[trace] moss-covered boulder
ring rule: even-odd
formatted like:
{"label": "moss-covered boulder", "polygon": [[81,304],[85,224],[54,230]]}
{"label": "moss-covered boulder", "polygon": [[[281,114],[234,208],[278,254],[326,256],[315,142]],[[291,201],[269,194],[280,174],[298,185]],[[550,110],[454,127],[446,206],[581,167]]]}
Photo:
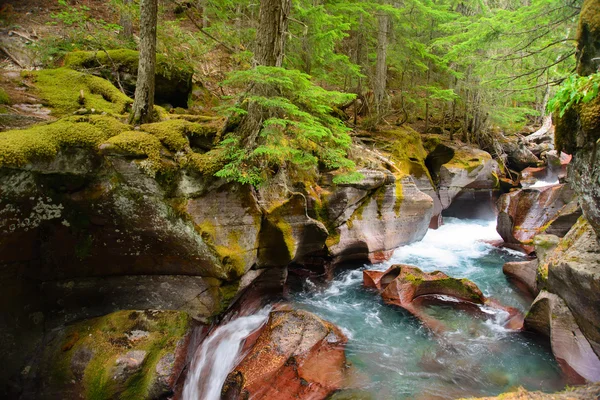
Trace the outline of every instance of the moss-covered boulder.
{"label": "moss-covered boulder", "polygon": [[[403,308],[415,316],[428,328],[436,333],[442,333],[447,329],[443,323],[425,312],[426,304],[439,303],[451,305],[455,307],[465,306],[475,313],[482,314],[477,305],[485,304],[491,307],[500,309],[507,312],[509,317],[505,325],[511,329],[520,329],[522,324],[522,316],[516,309],[503,306],[496,301],[486,298],[477,286],[471,281],[465,278],[461,279],[453,278],[440,271],[435,271],[430,273],[424,272],[414,266],[397,264],[382,272],[367,270],[363,271],[363,282],[364,286],[378,291],[385,302]],[[448,301],[444,297],[449,297],[454,300]]]}
{"label": "moss-covered boulder", "polygon": [[111,398],[128,399],[160,399],[171,394],[187,360],[194,325],[186,313],[173,311],[129,311],[116,312],[108,315],[70,325],[48,335],[42,353],[28,367],[24,377],[26,381],[24,398],[50,399],[67,398],[105,399]]}
{"label": "moss-covered boulder", "polygon": [[[125,49],[103,51],[79,51],[67,54],[64,62],[64,66],[72,69],[86,71],[93,70],[104,78],[109,80],[118,86],[120,84],[131,97],[135,91],[135,87],[139,60],[139,55],[137,51]],[[192,82],[193,70],[190,66],[171,63],[165,56],[158,54],[156,62],[155,85],[155,103],[160,104],[169,104],[174,107],[187,107],[192,88]]]}
{"label": "moss-covered boulder", "polygon": [[99,77],[65,68],[34,71],[22,72],[23,79],[31,80],[45,104],[52,109],[52,114],[58,116],[68,115],[82,108],[86,109],[88,113],[96,113],[123,114],[134,101],[109,82]]}
{"label": "moss-covered boulder", "polygon": [[[598,178],[600,174],[600,165],[598,161],[600,134],[600,95],[590,102],[577,104],[566,110],[562,118],[555,114],[556,128],[555,138],[557,150],[574,155],[568,175],[570,183],[579,195],[583,212],[596,233],[600,237],[600,182]],[[577,72],[583,76],[597,72],[597,57],[600,57],[600,21],[598,17],[600,6],[598,0],[585,0],[582,8],[577,36],[577,55],[578,61]]]}

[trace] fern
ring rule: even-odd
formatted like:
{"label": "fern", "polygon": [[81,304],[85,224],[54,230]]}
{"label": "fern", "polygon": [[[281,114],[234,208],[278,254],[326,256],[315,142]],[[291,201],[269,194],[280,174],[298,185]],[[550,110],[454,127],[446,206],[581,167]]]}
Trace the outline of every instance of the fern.
{"label": "fern", "polygon": [[347,182],[359,180],[363,176],[354,172],[355,164],[347,158],[347,150],[351,144],[349,129],[338,119],[331,115],[334,106],[351,101],[355,95],[326,90],[312,83],[310,76],[299,71],[273,67],[260,66],[250,70],[234,72],[221,84],[229,86],[246,87],[250,88],[240,99],[237,106],[226,108],[227,116],[235,119],[248,114],[249,104],[259,107],[263,119],[257,139],[252,143],[246,143],[237,130],[231,133],[219,145],[225,149],[227,164],[215,175],[231,181],[259,185],[267,181],[274,171],[283,166],[287,168],[288,172],[300,176],[315,177],[319,169],[340,170],[343,181]]}
{"label": "fern", "polygon": [[588,103],[597,97],[600,86],[600,73],[595,73],[588,76],[578,76],[574,74],[569,76],[563,83],[553,98],[548,103],[548,110],[552,112],[558,111],[561,118],[569,108],[581,102],[584,103]]}

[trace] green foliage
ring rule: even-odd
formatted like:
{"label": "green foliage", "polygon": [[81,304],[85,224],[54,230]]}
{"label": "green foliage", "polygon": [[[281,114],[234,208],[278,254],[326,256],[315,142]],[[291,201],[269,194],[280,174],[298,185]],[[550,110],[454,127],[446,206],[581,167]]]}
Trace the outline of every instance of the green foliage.
{"label": "green foliage", "polygon": [[[92,10],[84,5],[72,6],[67,0],[58,0],[59,11],[50,15],[53,19],[51,25],[62,25],[68,28],[63,30],[60,36],[46,36],[32,44],[39,58],[44,66],[52,66],[66,54],[75,50],[96,50],[106,48],[135,48],[135,42],[118,37],[121,26],[115,23],[92,17]],[[119,0],[112,0],[111,4],[122,11],[123,7]]]}
{"label": "green foliage", "polygon": [[560,117],[563,117],[566,110],[579,103],[587,103],[595,99],[598,94],[600,86],[600,73],[595,73],[588,76],[580,76],[573,74],[566,78],[553,98],[548,102],[548,110],[551,112],[559,112]]}
{"label": "green foliage", "polygon": [[[355,164],[346,157],[346,152],[352,142],[348,133],[349,129],[338,119],[332,116],[333,106],[352,101],[353,95],[326,90],[314,84],[308,75],[296,70],[288,70],[281,68],[260,66],[250,70],[233,73],[223,84],[230,86],[250,86],[250,91],[244,94],[236,106],[228,109],[229,117],[242,117],[241,127],[250,118],[261,118],[257,140],[248,140],[247,132],[235,131],[227,136],[220,144],[226,155],[227,163],[215,176],[246,184],[258,185],[267,181],[276,168],[282,166],[287,167],[289,173],[301,176],[315,176],[319,167],[331,170],[338,169],[351,173]],[[338,180],[357,180],[357,174],[343,174]]]}

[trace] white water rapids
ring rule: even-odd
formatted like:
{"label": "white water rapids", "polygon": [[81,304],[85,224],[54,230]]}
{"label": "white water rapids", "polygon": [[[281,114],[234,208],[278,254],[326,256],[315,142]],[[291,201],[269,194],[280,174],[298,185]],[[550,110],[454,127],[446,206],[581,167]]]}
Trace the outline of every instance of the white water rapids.
{"label": "white water rapids", "polygon": [[245,339],[264,324],[268,317],[270,309],[266,308],[256,314],[237,318],[214,330],[202,343],[198,348],[191,363],[191,367],[186,380],[182,396],[182,400],[220,400],[222,387],[228,375],[239,361],[239,354]]}

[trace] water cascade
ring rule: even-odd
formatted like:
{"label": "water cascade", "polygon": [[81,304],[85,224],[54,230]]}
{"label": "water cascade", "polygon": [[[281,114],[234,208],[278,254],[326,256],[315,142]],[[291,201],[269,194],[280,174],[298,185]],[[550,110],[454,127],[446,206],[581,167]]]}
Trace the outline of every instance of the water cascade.
{"label": "water cascade", "polygon": [[256,314],[237,318],[216,329],[204,340],[195,353],[184,387],[182,400],[220,400],[222,387],[228,375],[239,360],[240,353],[245,339],[264,324],[268,317],[269,309],[264,309]]}

